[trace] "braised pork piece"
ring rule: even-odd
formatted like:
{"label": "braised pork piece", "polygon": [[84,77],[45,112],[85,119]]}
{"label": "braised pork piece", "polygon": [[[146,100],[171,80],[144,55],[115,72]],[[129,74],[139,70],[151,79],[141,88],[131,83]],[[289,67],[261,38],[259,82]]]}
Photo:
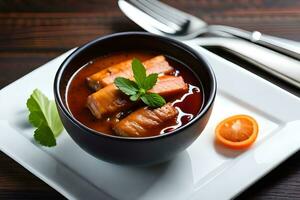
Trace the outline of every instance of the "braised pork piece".
{"label": "braised pork piece", "polygon": [[[88,77],[87,78],[87,82],[90,88],[96,90],[97,90],[108,85],[113,83],[115,78],[118,77],[132,78],[133,74],[132,72],[131,65],[132,59],[128,59],[130,60],[127,60],[107,68],[100,71]],[[174,69],[169,65],[164,56],[161,55],[147,60],[143,63],[147,71],[147,74],[155,73],[162,74],[160,73],[165,73],[167,74],[173,71]]]}
{"label": "braised pork piece", "polygon": [[165,127],[164,123],[165,123],[173,119],[175,119],[178,114],[178,110],[173,106],[172,107],[171,103],[168,103],[163,106],[159,108],[153,109],[151,109],[147,107],[143,107],[133,112],[129,115],[116,124],[113,128],[117,135],[135,137],[144,136],[148,136],[150,132],[154,132],[162,127]]}
{"label": "braised pork piece", "polygon": [[[123,111],[130,108],[135,104],[131,101],[113,84],[111,84],[88,96],[87,103],[88,107],[96,118],[101,119],[102,117],[106,117],[117,112]],[[158,94],[164,97],[171,97],[174,95],[182,93],[187,92],[189,86],[186,84],[181,76],[176,77],[176,76],[165,75],[160,77],[159,76],[157,83],[153,88],[149,90],[149,92]]]}
{"label": "braised pork piece", "polygon": [[[69,109],[75,118],[88,127],[102,133],[127,137],[147,137],[166,133],[166,130],[175,130],[181,126],[185,125],[197,115],[201,108],[203,95],[201,92],[201,85],[200,81],[189,68],[172,58],[150,52],[121,52],[100,57],[88,63],[77,72],[70,81],[67,91],[67,102]],[[156,84],[146,93],[153,93],[158,94],[165,99],[166,104],[157,108],[152,108],[144,104],[141,100],[133,101],[126,95],[114,84],[114,80],[118,77],[123,77],[134,81],[131,63],[134,57],[142,61],[147,75],[154,73],[159,74]]]}

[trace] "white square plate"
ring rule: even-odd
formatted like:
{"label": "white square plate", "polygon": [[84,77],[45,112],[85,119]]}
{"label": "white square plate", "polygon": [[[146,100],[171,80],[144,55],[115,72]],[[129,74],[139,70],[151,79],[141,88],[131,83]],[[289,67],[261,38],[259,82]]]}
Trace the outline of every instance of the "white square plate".
{"label": "white square plate", "polygon": [[[186,150],[171,161],[157,166],[145,168],[125,167],[107,163],[92,157],[77,146],[65,131],[59,138],[57,146],[53,148],[44,148],[35,143],[33,139],[33,129],[27,122],[28,112],[26,108],[26,100],[35,88],[38,88],[51,98],[53,98],[53,81],[55,73],[61,63],[73,50],[62,55],[6,87],[0,91],[0,146],[1,150],[69,199],[123,199],[127,200],[138,199],[228,199],[234,197],[299,149],[300,145],[300,99],[247,71],[197,46],[189,44],[194,48],[210,63],[216,74],[218,85],[218,91],[211,119],[200,137]],[[259,135],[255,144],[246,151],[233,151],[214,144],[214,128],[219,121],[228,116],[241,113],[250,115],[256,118],[260,127]]]}

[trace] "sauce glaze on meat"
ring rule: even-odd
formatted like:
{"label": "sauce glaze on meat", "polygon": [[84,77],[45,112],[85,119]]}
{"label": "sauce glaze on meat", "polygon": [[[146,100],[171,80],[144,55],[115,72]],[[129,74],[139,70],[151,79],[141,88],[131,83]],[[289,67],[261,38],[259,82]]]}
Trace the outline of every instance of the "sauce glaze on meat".
{"label": "sauce glaze on meat", "polygon": [[[73,116],[83,124],[90,128],[103,133],[112,135],[116,134],[113,128],[116,123],[127,116],[131,113],[145,106],[144,104],[138,103],[129,109],[114,114],[114,115],[99,119],[96,118],[87,107],[87,100],[88,96],[96,92],[89,88],[86,79],[96,73],[104,69],[133,58],[137,58],[143,62],[156,56],[160,53],[150,52],[131,51],[129,52],[119,52],[99,57],[91,61],[78,70],[69,83],[66,96],[69,109]],[[146,136],[152,136],[174,131],[177,128],[186,124],[194,118],[199,112],[203,103],[203,96],[201,88],[201,82],[194,73],[176,59],[166,56],[168,62],[175,70],[170,73],[170,75],[178,76],[182,76],[184,80],[188,85],[188,91],[166,99],[169,102],[177,109],[178,113],[177,117],[166,122],[157,128],[147,132]]]}

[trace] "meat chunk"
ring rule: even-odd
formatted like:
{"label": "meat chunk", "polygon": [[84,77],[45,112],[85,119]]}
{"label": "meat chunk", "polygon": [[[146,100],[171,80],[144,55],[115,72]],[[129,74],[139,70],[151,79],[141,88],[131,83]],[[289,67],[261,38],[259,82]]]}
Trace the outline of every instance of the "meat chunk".
{"label": "meat chunk", "polygon": [[130,59],[114,65],[110,67],[104,69],[86,78],[86,80],[88,84],[89,87],[94,90],[98,90],[102,87],[104,87],[103,83],[100,81],[106,77],[110,76],[114,74],[117,74],[122,71],[127,71],[131,66],[132,59]]}
{"label": "meat chunk", "polygon": [[109,115],[129,108],[132,106],[132,102],[113,84],[111,84],[107,86],[92,94],[88,96],[87,102],[87,106],[95,117],[99,119],[101,119],[101,118]]}
{"label": "meat chunk", "polygon": [[164,123],[165,123],[170,120],[175,118],[178,114],[178,111],[169,103],[168,103],[161,107],[162,108],[150,109],[147,107],[142,108],[132,113],[120,121],[121,122],[116,123],[113,129],[117,135],[131,137],[141,137],[148,136],[150,131],[151,132],[158,128],[163,127]]}
{"label": "meat chunk", "polygon": [[161,95],[162,96],[166,97],[174,95],[180,93],[186,92],[188,89],[188,85],[186,84],[181,76],[175,77],[177,76],[166,75],[158,78],[156,85],[151,89],[148,91],[151,93],[156,93]]}
{"label": "meat chunk", "polygon": [[[102,70],[88,77],[87,78],[87,82],[90,88],[94,90],[98,90],[101,88],[113,83],[115,78],[118,77],[132,78],[133,77],[133,73],[131,67],[132,60],[128,60],[112,66]],[[173,71],[173,67],[171,67],[164,56],[160,55],[145,61],[143,64],[145,66],[147,74],[156,73],[169,73]]]}
{"label": "meat chunk", "polygon": [[[95,117],[99,119],[106,116],[131,108],[134,104],[134,102],[130,101],[128,97],[121,92],[113,83],[107,86],[88,96],[87,102],[87,106]],[[158,80],[156,84],[149,92],[155,93],[159,94],[164,97],[169,97],[173,95],[187,91],[188,87],[181,76],[177,77],[173,76],[166,75],[168,76],[163,76],[158,78]]]}

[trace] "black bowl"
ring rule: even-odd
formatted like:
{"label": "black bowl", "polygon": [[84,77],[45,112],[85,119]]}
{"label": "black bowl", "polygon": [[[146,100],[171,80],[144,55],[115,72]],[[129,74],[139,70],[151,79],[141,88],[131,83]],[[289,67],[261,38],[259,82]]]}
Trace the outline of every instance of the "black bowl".
{"label": "black bowl", "polygon": [[[105,161],[121,164],[140,165],[150,165],[165,161],[171,158],[188,147],[200,134],[206,125],[209,119],[216,93],[216,82],[214,74],[211,68],[203,58],[195,51],[183,43],[164,37],[141,32],[126,32],[105,36],[92,41],[85,45],[79,48],[66,58],[59,68],[56,74],[54,84],[54,94],[59,114],[65,128],[74,141],[83,149],[92,155]],[[98,132],[87,127],[74,118],[68,109],[66,103],[66,90],[68,82],[72,76],[78,69],[91,60],[97,57],[118,51],[132,50],[133,49],[153,51],[176,58],[187,66],[200,78],[204,95],[204,103],[200,112],[191,122],[170,133],[151,137],[139,138],[131,138],[107,135],[103,133]]]}

